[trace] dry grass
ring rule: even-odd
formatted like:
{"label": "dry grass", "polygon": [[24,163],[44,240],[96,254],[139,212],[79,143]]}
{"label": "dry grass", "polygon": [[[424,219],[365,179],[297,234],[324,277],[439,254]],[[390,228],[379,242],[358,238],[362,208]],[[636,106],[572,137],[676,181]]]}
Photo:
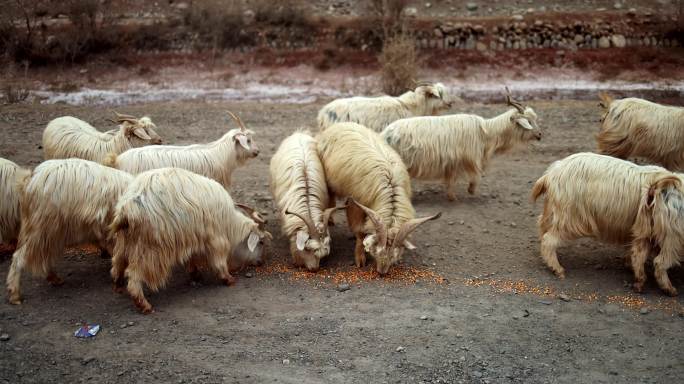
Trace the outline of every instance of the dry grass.
{"label": "dry grass", "polygon": [[406,34],[399,34],[385,40],[379,59],[381,66],[381,83],[383,91],[387,94],[395,96],[412,89],[416,78],[417,70],[417,52],[414,39]]}
{"label": "dry grass", "polygon": [[28,88],[27,74],[28,64],[24,64],[24,76],[17,76],[14,67],[11,65],[7,68],[3,77],[4,81],[1,90],[1,99],[3,104],[14,104],[26,101],[30,95]]}

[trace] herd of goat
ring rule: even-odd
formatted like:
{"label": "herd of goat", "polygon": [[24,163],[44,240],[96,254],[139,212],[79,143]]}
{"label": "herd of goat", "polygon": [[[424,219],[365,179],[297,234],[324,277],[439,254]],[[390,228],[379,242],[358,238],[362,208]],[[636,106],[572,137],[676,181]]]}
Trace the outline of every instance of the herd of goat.
{"label": "herd of goat", "polygon": [[[54,284],[62,284],[53,267],[66,247],[84,243],[96,243],[112,261],[111,274],[116,291],[127,291],[142,313],[153,311],[143,292],[144,286],[155,291],[165,285],[174,266],[182,265],[195,278],[200,268],[210,268],[228,285],[235,283],[230,271],[263,262],[264,243],[271,239],[261,214],[251,207],[234,202],[229,193],[232,171],[260,153],[252,131],[245,128],[240,118],[228,112],[239,126],[212,143],[183,146],[163,145],[150,118],[116,114],[119,129],[103,132],[72,116],[53,119],[43,132],[44,162],[31,171],[0,158],[0,242],[17,243],[7,278],[8,301],[21,304],[20,275],[24,268]],[[402,259],[404,249],[415,249],[408,237],[419,225],[439,217],[440,213],[417,219],[411,201],[411,178],[444,181],[448,200],[455,200],[454,182],[466,175],[469,193],[474,194],[492,156],[542,136],[534,110],[506,95],[509,111],[488,119],[469,114],[441,115],[452,106],[442,83],[426,83],[398,97],[354,97],[335,100],[323,107],[318,114],[318,135],[300,129],[284,140],[270,161],[270,183],[283,234],[288,238],[294,264],[315,272],[332,247],[328,228],[335,210],[345,209],[348,223],[356,239],[354,254],[357,267],[364,267],[367,254],[373,258],[378,273],[383,274]],[[605,109],[597,145],[602,154],[578,153],[553,163],[533,187],[532,198],[547,196],[539,223],[542,259],[558,277],[565,277],[555,250],[565,241],[588,236],[609,243],[632,245],[630,258],[635,277],[634,290],[641,291],[645,281],[645,262],[652,257],[655,278],[665,293],[677,295],[666,271],[677,264],[684,247],[684,175],[675,172],[684,169],[684,108],[665,106],[634,98],[615,100],[601,93],[601,104]],[[665,166],[638,165],[622,159],[637,157]]]}

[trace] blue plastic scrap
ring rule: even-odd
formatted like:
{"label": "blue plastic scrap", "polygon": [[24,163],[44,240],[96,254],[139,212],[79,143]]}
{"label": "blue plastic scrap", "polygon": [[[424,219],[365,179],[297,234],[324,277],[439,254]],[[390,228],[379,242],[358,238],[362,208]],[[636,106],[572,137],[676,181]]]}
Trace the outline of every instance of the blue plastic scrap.
{"label": "blue plastic scrap", "polygon": [[100,329],[100,325],[98,324],[85,324],[75,331],[74,336],[80,338],[88,338],[96,336]]}

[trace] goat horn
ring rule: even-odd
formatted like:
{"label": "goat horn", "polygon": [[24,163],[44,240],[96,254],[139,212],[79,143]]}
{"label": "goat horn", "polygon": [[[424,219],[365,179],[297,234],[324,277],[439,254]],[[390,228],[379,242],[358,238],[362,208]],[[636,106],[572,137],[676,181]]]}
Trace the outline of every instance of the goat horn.
{"label": "goat horn", "polygon": [[113,111],[113,112],[117,118],[122,119],[120,118],[134,119],[138,120],[137,119],[135,116],[125,114],[121,114],[116,111]]}
{"label": "goat horn", "polygon": [[311,238],[315,238],[316,240],[320,240],[320,236],[316,228],[311,219],[303,216],[297,213],[289,211],[290,210],[285,210],[285,214],[290,214],[295,216],[302,220],[306,225],[309,231],[309,235]]}
{"label": "goat horn", "polygon": [[259,224],[266,224],[266,221],[259,212],[255,209],[245,204],[239,203],[235,203],[236,206],[240,208],[251,216],[253,220]]}
{"label": "goat horn", "polygon": [[431,220],[434,220],[440,217],[442,213],[440,212],[434,215],[422,218],[412,219],[404,223],[400,228],[397,234],[393,243],[393,247],[399,247],[403,246],[403,243],[410,233],[412,233],[419,225]]}
{"label": "goat horn", "polygon": [[323,214],[323,223],[325,227],[325,229],[327,229],[330,217],[334,211],[341,209],[345,209],[347,206],[345,205],[343,206],[338,206],[326,209]]}
{"label": "goat horn", "polygon": [[243,123],[241,119],[233,113],[231,111],[227,111],[227,112],[231,117],[238,125],[243,133],[244,132],[246,131],[246,128]]}
{"label": "goat horn", "polygon": [[516,108],[520,113],[524,113],[525,109],[525,108],[521,103],[516,101],[511,97],[511,93],[508,87],[507,86],[505,87],[506,91],[506,98],[507,104],[508,104]]}
{"label": "goat horn", "polygon": [[376,229],[376,233],[378,240],[377,242],[378,246],[385,247],[387,244],[387,230],[385,225],[379,215],[373,210],[359,203],[352,198],[347,199],[347,206],[351,203],[354,204],[363,210],[371,221],[372,221]]}

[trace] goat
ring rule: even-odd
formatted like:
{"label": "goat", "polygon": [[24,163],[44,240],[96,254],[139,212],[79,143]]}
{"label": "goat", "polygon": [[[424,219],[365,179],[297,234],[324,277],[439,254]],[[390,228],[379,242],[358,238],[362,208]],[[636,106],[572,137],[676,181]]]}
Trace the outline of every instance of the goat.
{"label": "goat", "polygon": [[155,292],[165,285],[173,267],[180,264],[196,265],[203,262],[216,271],[225,284],[230,285],[236,282],[229,269],[231,254],[241,260],[260,259],[263,252],[263,240],[271,235],[259,228],[260,224],[236,207],[229,193],[216,181],[180,168],[162,168],[144,172],[136,177],[119,199],[109,230],[114,245],[111,274],[117,291],[123,289],[124,276],[128,279],[127,290],[137,307],[144,313],[151,313],[152,307],[143,295],[143,283]]}
{"label": "goat", "polygon": [[131,148],[139,147],[152,144],[161,144],[162,139],[154,130],[155,126],[148,116],[137,119],[129,115],[116,114],[116,123],[120,123],[120,129],[101,133],[85,121],[69,116],[60,117],[50,121],[43,133],[42,142],[45,159],[79,158],[102,163],[109,154],[119,154]]}
{"label": "goat", "polygon": [[446,186],[447,198],[452,201],[456,199],[454,188],[458,177],[463,173],[467,174],[469,181],[468,193],[475,194],[482,175],[494,154],[503,153],[519,143],[523,143],[533,139],[541,140],[542,134],[536,123],[537,116],[533,109],[513,100],[509,91],[506,102],[514,108],[494,118],[486,119],[476,115],[460,114],[442,116],[416,117],[399,120],[389,125],[381,134],[384,140],[399,153],[411,176],[417,179],[427,180],[442,179]]}
{"label": "goat", "polygon": [[549,268],[560,278],[565,278],[565,272],[558,260],[556,249],[566,241],[584,237],[588,237],[612,244],[631,244],[631,262],[635,277],[634,289],[640,293],[646,280],[644,265],[649,255],[654,255],[655,276],[661,289],[672,296],[678,294],[667,276],[667,269],[679,264],[679,256],[684,250],[684,193],[681,176],[657,166],[639,166],[627,161],[603,155],[590,153],[578,153],[553,163],[535,184],[532,191],[533,201],[546,194],[543,211],[538,221],[541,244],[541,256]]}
{"label": "goat", "polygon": [[408,241],[408,237],[421,223],[438,218],[441,213],[432,216],[416,219],[415,212],[410,200],[411,192],[409,175],[399,155],[381,139],[378,133],[356,123],[338,123],[318,135],[318,151],[323,165],[329,188],[334,196],[349,197],[347,204],[347,215],[349,226],[356,236],[355,259],[357,267],[365,266],[367,252],[376,260],[376,271],[384,276],[391,266],[401,261],[405,248],[415,249],[414,245]]}
{"label": "goat", "polygon": [[227,188],[231,185],[231,175],[236,168],[243,165],[248,159],[258,156],[259,152],[258,146],[252,140],[254,132],[246,129],[240,118],[229,111],[229,115],[236,121],[240,128],[230,130],[219,139],[211,143],[182,146],[172,146],[166,145],[131,149],[119,155],[112,154],[105,161],[106,165],[134,174],[138,174],[148,170],[169,167],[182,168],[213,179]]}
{"label": "goat", "polygon": [[381,132],[387,125],[399,119],[415,116],[436,115],[451,107],[452,102],[447,100],[447,94],[446,87],[441,83],[421,84],[413,91],[409,91],[397,97],[386,96],[374,97],[356,97],[336,99],[326,105],[319,111],[317,119],[319,128],[322,131],[334,124],[342,122],[354,122],[367,127],[377,132]]}

